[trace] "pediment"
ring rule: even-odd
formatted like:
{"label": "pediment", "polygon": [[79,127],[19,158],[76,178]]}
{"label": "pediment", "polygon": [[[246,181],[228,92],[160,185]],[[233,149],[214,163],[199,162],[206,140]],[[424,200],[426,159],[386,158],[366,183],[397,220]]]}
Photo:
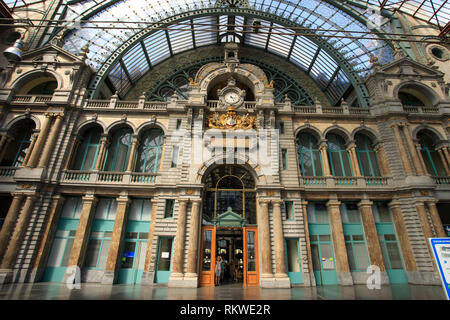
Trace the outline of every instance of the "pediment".
{"label": "pediment", "polygon": [[228,207],[227,211],[217,216],[214,220],[215,225],[218,226],[235,226],[233,227],[243,226],[245,223],[245,219],[240,215],[234,212],[233,212],[231,207]]}
{"label": "pediment", "polygon": [[41,48],[36,49],[28,51],[24,53],[22,59],[21,63],[77,63],[84,62],[79,57],[57,46],[53,45],[49,45]]}
{"label": "pediment", "polygon": [[444,75],[443,73],[433,68],[412,60],[406,57],[404,57],[382,66],[379,68],[379,72],[386,74],[393,75],[406,75],[428,77],[443,77]]}

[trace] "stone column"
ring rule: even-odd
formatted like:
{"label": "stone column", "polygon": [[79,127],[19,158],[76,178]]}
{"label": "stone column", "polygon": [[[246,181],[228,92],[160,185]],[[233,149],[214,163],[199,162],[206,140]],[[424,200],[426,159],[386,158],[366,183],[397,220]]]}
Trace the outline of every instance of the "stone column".
{"label": "stone column", "polygon": [[52,119],[50,114],[46,114],[44,122],[31,154],[29,159],[27,163],[27,167],[31,167],[32,168],[36,167],[37,164],[43,147],[47,138],[47,137]]}
{"label": "stone column", "polygon": [[323,168],[324,176],[331,176],[330,168],[329,163],[327,151],[327,144],[326,142],[322,142],[319,147],[321,154]]}
{"label": "stone column", "polygon": [[200,220],[199,213],[200,209],[201,199],[192,200],[191,218],[190,225],[190,234],[188,248],[188,258],[186,271],[185,278],[195,278],[195,285],[196,287],[198,274],[197,273],[198,248],[199,232],[199,226]]}
{"label": "stone column", "polygon": [[261,251],[261,278],[273,278],[272,267],[271,246],[270,239],[269,218],[268,207],[269,201],[261,198],[258,202],[260,207],[258,218],[258,226],[260,243]]}
{"label": "stone column", "polygon": [[379,161],[381,173],[384,176],[389,176],[391,175],[387,160],[384,148],[382,144],[380,143],[374,147],[374,149],[377,155],[377,158]]}
{"label": "stone column", "polygon": [[0,269],[12,269],[16,261],[17,255],[29,222],[37,195],[36,194],[26,195],[26,199],[15,228],[8,245],[5,255],[4,255]]}
{"label": "stone column", "polygon": [[135,135],[133,135],[132,144],[130,154],[128,161],[126,172],[131,172],[133,171],[136,157],[137,150],[139,142],[137,136]]}
{"label": "stone column", "polygon": [[[306,201],[302,201],[302,205],[303,215],[304,225],[305,237],[307,254],[308,262],[308,270],[310,275],[311,283],[314,287],[315,283],[314,272],[312,261],[312,256],[310,240],[309,227],[308,221],[307,206],[308,202]],[[313,284],[312,280],[314,279],[314,284]]]}
{"label": "stone column", "polygon": [[82,137],[78,135],[75,135],[73,138],[69,151],[68,155],[63,167],[65,171],[72,167],[74,161],[76,157],[76,153],[82,140]]}
{"label": "stone column", "polygon": [[151,274],[150,273],[150,267],[152,260],[152,255],[153,239],[156,222],[156,214],[158,206],[158,199],[153,199],[151,200],[152,204],[152,212],[149,232],[147,246],[146,258],[145,261],[143,277],[142,276],[141,284],[149,284],[153,283],[153,278]]}
{"label": "stone column", "polygon": [[108,140],[109,140],[107,135],[103,135],[101,139],[101,144],[100,149],[98,153],[97,159],[94,170],[99,171],[103,168],[102,167],[106,153],[106,150],[108,146],[109,142]]}
{"label": "stone column", "polygon": [[419,159],[423,169],[424,169],[424,175],[428,174],[429,176],[428,170],[424,161],[421,151],[421,147],[419,143],[416,143],[415,145],[417,154],[418,154]]}
{"label": "stone column", "polygon": [[393,200],[389,205],[392,215],[395,228],[399,241],[399,243],[406,271],[409,272],[417,272],[418,270],[409,239],[408,234],[404,220],[400,202]]}
{"label": "stone column", "polygon": [[127,209],[130,202],[128,196],[119,196],[116,200],[117,203],[116,216],[113,229],[105,270],[102,281],[102,284],[111,284],[115,283],[116,273],[118,266],[120,262],[120,250],[122,242],[126,227],[128,211]]}
{"label": "stone column", "polygon": [[441,160],[444,166],[446,173],[447,176],[450,176],[450,169],[448,165],[443,151],[441,147],[439,150],[438,148],[438,152],[441,158]]}
{"label": "stone column", "polygon": [[38,165],[38,167],[44,167],[48,166],[49,163],[48,163],[52,153],[53,152],[56,141],[60,133],[60,129],[62,124],[63,119],[63,115],[60,114],[56,116],[56,119],[51,130],[40,159]]}
{"label": "stone column", "polygon": [[429,222],[428,217],[426,210],[425,203],[421,201],[417,201],[419,202],[416,202],[416,208],[420,221],[425,238],[426,239],[434,236]]}
{"label": "stone column", "polygon": [[432,201],[426,201],[434,228],[436,232],[437,237],[447,237],[447,235],[444,229],[439,213],[437,209],[436,202]]}
{"label": "stone column", "polygon": [[403,124],[405,125],[401,126],[402,129],[407,142],[408,149],[412,159],[415,170],[417,175],[421,176],[425,174],[424,169],[418,155],[413,141],[407,124]]}
{"label": "stone column", "polygon": [[359,177],[361,177],[361,173],[360,169],[359,164],[356,153],[356,148],[355,143],[351,142],[347,149],[347,150],[349,153],[353,169],[354,176]]}
{"label": "stone column", "polygon": [[44,271],[46,259],[48,256],[53,238],[56,232],[57,224],[60,214],[64,199],[61,195],[55,195],[52,199],[52,201],[48,215],[42,240],[41,240],[36,258],[34,262],[33,269],[34,275],[36,280],[40,280],[40,273]]}
{"label": "stone column", "polygon": [[14,139],[13,138],[7,135],[2,135],[0,139],[0,162],[2,161],[7,150],[10,142]]}
{"label": "stone column", "polygon": [[28,164],[30,157],[33,152],[36,142],[37,139],[39,135],[37,134],[39,133],[33,133],[31,137],[31,142],[24,159],[22,165],[24,167],[28,166]]}
{"label": "stone column", "polygon": [[184,256],[185,238],[186,216],[186,210],[188,202],[188,199],[179,199],[178,202],[179,204],[177,222],[177,229],[175,238],[175,242],[173,254],[172,267],[172,271],[169,280],[169,286],[176,285],[172,280],[180,280],[183,276]]}
{"label": "stone column", "polygon": [[445,146],[442,148],[446,159],[447,164],[450,166],[450,155],[448,149],[449,148]]}
{"label": "stone column", "polygon": [[273,220],[274,238],[275,260],[275,276],[279,282],[280,278],[286,278],[286,280],[289,280],[286,272],[286,261],[284,240],[282,224],[281,207],[282,200],[272,200],[273,208]]}
{"label": "stone column", "polygon": [[24,195],[22,194],[14,194],[14,196],[1,229],[0,232],[0,263],[3,256],[8,245],[9,240],[15,226],[21,205]]}
{"label": "stone column", "polygon": [[77,266],[81,268],[90,233],[91,228],[94,215],[94,209],[97,202],[97,198],[92,195],[87,195],[82,198],[83,201],[81,213],[72,248],[68,264],[68,267],[73,266]]}
{"label": "stone column", "polygon": [[330,226],[332,235],[334,251],[338,280],[338,284],[343,285],[353,285],[353,281],[350,270],[349,266],[347,253],[344,236],[341,216],[340,211],[340,201],[334,200],[329,200],[326,205],[327,205],[330,218]]}
{"label": "stone column", "polygon": [[391,125],[391,126],[393,130],[394,134],[400,154],[400,156],[406,176],[411,176],[412,174],[412,168],[407,155],[406,150],[403,144],[403,141],[400,134],[399,128],[399,124],[395,123]]}
{"label": "stone column", "polygon": [[373,202],[368,200],[361,200],[358,204],[359,209],[361,213],[362,222],[366,239],[369,256],[370,260],[370,264],[378,266],[383,274],[384,278],[382,282],[384,285],[389,283],[383,259],[382,252],[377,232],[374,218],[372,210],[372,206]]}

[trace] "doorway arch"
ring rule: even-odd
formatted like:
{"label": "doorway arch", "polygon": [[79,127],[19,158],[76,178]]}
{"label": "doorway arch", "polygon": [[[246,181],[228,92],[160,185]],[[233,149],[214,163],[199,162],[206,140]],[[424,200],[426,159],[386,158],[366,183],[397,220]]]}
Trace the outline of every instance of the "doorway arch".
{"label": "doorway arch", "polygon": [[259,282],[257,224],[256,187],[254,175],[246,167],[239,165],[232,164],[228,165],[219,165],[207,170],[203,180],[204,186],[202,223],[199,282],[199,286],[213,286],[215,262],[218,257],[222,257],[223,262],[222,267],[223,271],[221,278],[223,282],[241,282],[245,286],[257,286]]}

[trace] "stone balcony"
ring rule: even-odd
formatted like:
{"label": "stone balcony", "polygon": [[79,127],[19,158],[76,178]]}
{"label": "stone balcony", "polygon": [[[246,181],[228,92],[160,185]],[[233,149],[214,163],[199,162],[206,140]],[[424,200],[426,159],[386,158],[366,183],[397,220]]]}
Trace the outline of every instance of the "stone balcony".
{"label": "stone balcony", "polygon": [[333,189],[338,188],[391,188],[395,185],[392,177],[356,177],[348,176],[350,177],[328,176],[300,176],[299,178],[301,186],[308,190],[317,190],[327,188]]}
{"label": "stone balcony", "polygon": [[152,173],[126,172],[89,171],[71,170],[63,170],[61,179],[60,181],[61,185],[142,185],[146,186],[150,185],[154,185],[160,182],[158,174]]}

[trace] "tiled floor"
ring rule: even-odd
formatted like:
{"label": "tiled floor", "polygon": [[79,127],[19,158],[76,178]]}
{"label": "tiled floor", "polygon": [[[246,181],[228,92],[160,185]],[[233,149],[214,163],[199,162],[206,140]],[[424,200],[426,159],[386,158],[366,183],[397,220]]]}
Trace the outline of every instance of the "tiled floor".
{"label": "tiled floor", "polygon": [[442,288],[438,286],[424,286],[402,285],[383,286],[380,290],[369,290],[365,285],[356,285],[351,287],[333,286],[326,286],[313,288],[305,287],[286,289],[243,288],[242,285],[233,284],[216,287],[203,287],[194,289],[182,288],[170,288],[163,286],[117,285],[82,284],[80,289],[69,289],[65,284],[57,283],[36,283],[34,284],[9,284],[0,286],[0,300],[67,300],[71,299],[82,300],[90,299],[101,300],[212,300],[314,300],[318,299],[347,300],[441,300],[445,299]]}

